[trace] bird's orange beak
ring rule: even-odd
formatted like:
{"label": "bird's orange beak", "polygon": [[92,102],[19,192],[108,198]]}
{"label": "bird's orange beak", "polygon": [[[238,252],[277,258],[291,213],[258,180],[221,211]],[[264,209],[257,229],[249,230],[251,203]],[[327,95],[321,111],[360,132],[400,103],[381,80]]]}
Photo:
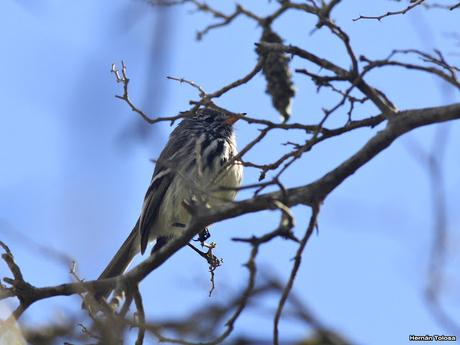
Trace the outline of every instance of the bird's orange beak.
{"label": "bird's orange beak", "polygon": [[231,115],[233,116],[229,116],[225,121],[226,124],[232,125],[237,121],[241,118],[240,117],[236,115]]}

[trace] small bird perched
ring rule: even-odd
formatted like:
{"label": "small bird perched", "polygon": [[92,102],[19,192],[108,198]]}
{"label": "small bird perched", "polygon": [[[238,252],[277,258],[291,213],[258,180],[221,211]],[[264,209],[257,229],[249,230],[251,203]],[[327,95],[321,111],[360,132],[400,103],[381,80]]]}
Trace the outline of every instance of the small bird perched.
{"label": "small bird perched", "polygon": [[[154,250],[162,246],[170,239],[180,235],[185,229],[191,217],[188,211],[184,207],[183,202],[195,198],[214,207],[226,202],[233,201],[236,195],[236,188],[240,185],[243,172],[241,162],[235,161],[231,164],[225,164],[237,154],[236,141],[232,125],[240,118],[234,115],[229,116],[222,112],[208,108],[198,109],[195,116],[184,118],[172,132],[166,145],[157,160],[152,179],[146,193],[141,213],[131,233],[100,276],[99,279],[109,278],[122,274],[137,253],[144,254],[149,241],[156,240]],[[106,291],[98,295],[106,297],[111,291]]]}

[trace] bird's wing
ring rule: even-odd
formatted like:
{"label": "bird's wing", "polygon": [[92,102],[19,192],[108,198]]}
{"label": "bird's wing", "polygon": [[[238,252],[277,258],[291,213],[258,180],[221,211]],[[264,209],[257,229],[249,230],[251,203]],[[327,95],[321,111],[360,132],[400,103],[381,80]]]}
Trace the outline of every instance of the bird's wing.
{"label": "bird's wing", "polygon": [[143,255],[147,246],[149,238],[149,234],[157,217],[166,192],[174,179],[177,171],[177,167],[184,163],[189,159],[188,154],[191,150],[185,147],[194,143],[190,140],[190,136],[177,134],[182,132],[180,123],[171,135],[167,144],[158,158],[150,185],[146,193],[139,222],[139,228],[141,251]]}
{"label": "bird's wing", "polygon": [[141,251],[142,255],[144,253],[148,243],[150,232],[158,215],[164,196],[173,179],[174,175],[169,169],[162,169],[155,175],[154,175],[150,185],[146,193],[142,210],[139,220],[139,228]]}

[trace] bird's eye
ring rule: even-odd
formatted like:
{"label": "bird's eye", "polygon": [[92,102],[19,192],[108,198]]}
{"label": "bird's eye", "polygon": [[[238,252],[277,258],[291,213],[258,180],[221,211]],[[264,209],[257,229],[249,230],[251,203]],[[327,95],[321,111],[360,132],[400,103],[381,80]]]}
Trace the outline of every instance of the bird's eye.
{"label": "bird's eye", "polygon": [[208,124],[212,123],[214,119],[213,118],[212,116],[209,116],[204,119]]}

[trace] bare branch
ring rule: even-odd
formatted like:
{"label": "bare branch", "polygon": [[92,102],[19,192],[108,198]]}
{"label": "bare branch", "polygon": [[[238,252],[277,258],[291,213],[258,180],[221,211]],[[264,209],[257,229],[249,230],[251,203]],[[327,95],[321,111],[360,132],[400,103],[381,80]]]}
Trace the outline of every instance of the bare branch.
{"label": "bare branch", "polygon": [[145,333],[145,329],[143,325],[145,324],[145,314],[142,299],[142,297],[139,291],[139,289],[137,285],[136,284],[133,288],[133,295],[137,311],[136,315],[137,315],[139,325],[138,330],[138,334],[137,339],[135,344],[138,345],[142,345],[144,340]]}
{"label": "bare branch", "polygon": [[126,102],[130,107],[132,111],[140,115],[147,123],[152,124],[162,121],[174,121],[178,119],[183,118],[186,114],[180,114],[176,116],[168,117],[163,117],[151,118],[133,104],[129,96],[129,91],[128,87],[130,79],[127,76],[127,67],[122,60],[122,68],[121,75],[119,70],[117,69],[115,64],[112,64],[111,72],[115,75],[117,83],[123,83],[123,95],[116,95],[115,97],[120,99]]}
{"label": "bare branch", "polygon": [[405,8],[401,10],[397,11],[390,11],[382,15],[374,16],[369,16],[361,15],[357,18],[353,19],[353,21],[356,21],[364,19],[375,19],[379,21],[387,17],[397,15],[403,15],[414,8],[424,3],[425,0],[413,0],[415,1],[411,1],[411,4]]}
{"label": "bare branch", "polygon": [[[272,175],[265,181],[228,189],[235,190],[251,190],[253,196],[235,203],[228,201],[217,207],[206,205],[206,195],[224,190],[211,182],[206,190],[177,170],[177,176],[187,179],[190,189],[201,197],[183,201],[184,207],[190,212],[191,220],[183,229],[182,235],[169,241],[144,261],[122,275],[107,279],[84,281],[78,277],[75,266],[70,270],[75,282],[56,286],[36,287],[27,282],[8,247],[0,241],[4,253],[2,257],[13,277],[4,277],[5,285],[0,284],[0,300],[13,297],[18,299],[19,305],[7,321],[13,321],[21,316],[27,308],[36,302],[52,297],[79,294],[90,314],[92,324],[87,328],[83,325],[80,336],[93,339],[100,343],[118,343],[129,327],[138,327],[136,345],[143,345],[146,331],[154,334],[159,341],[187,345],[233,343],[229,337],[243,312],[254,305],[255,297],[270,291],[280,293],[279,303],[273,313],[273,343],[281,343],[279,325],[282,316],[294,318],[313,328],[315,340],[335,344],[349,344],[328,329],[292,294],[293,286],[301,264],[302,255],[317,223],[319,207],[338,186],[404,134],[422,126],[460,119],[460,103],[429,108],[400,111],[392,101],[367,74],[393,66],[437,76],[460,90],[458,75],[460,68],[451,63],[442,51],[425,52],[414,49],[393,50],[387,57],[374,60],[358,54],[352,43],[352,38],[331,16],[333,10],[342,0],[308,0],[301,2],[282,0],[274,2],[271,13],[260,15],[239,4],[227,12],[205,0],[146,0],[153,5],[162,6],[187,5],[195,11],[210,15],[215,19],[196,34],[199,40],[212,30],[236,24],[239,18],[249,19],[262,34],[261,42],[256,44],[257,62],[239,78],[210,93],[196,81],[171,76],[166,78],[192,86],[197,92],[197,97],[189,101],[190,109],[175,116],[151,117],[138,108],[131,99],[126,65],[122,60],[120,71],[114,63],[111,70],[117,83],[122,83],[123,92],[115,97],[127,103],[130,109],[150,124],[162,121],[172,121],[194,115],[200,108],[207,107],[238,118],[247,125],[257,125],[259,132],[233,157],[220,165],[222,174],[232,163],[259,169],[260,180]],[[182,330],[177,323],[169,328],[147,323],[139,285],[148,275],[166,262],[172,255],[185,246],[210,224],[251,213],[276,209],[281,212],[278,227],[262,235],[232,240],[250,245],[250,253],[245,265],[248,270],[246,286],[229,305],[210,311],[214,324],[201,327],[197,332]],[[370,131],[368,142],[347,159],[336,163],[336,167],[314,181],[302,181],[300,186],[288,188],[282,183],[287,171],[316,145],[334,137],[347,134],[359,128],[372,128],[383,124],[381,132]],[[344,56],[329,58],[298,46],[283,44],[285,40],[275,29],[279,18],[292,11],[313,19],[313,31],[322,30],[343,51]],[[271,121],[264,114],[250,115],[225,109],[216,103],[216,99],[253,80],[260,71],[264,74],[273,106],[285,118],[283,123]],[[257,286],[258,271],[256,261],[259,249],[268,242],[280,238],[297,243],[297,250],[289,277],[285,285],[275,281],[261,286]],[[317,92],[332,93],[332,103],[325,106],[320,114],[304,114],[306,119],[319,118],[313,123],[300,120],[295,123],[290,122],[290,103],[296,94],[290,67],[295,63],[301,63],[295,71],[313,82]],[[442,250],[446,242],[445,216],[438,211],[438,227],[433,247],[429,275],[437,280],[427,288],[427,298],[436,317],[457,332],[458,327],[443,310],[438,297],[443,278],[436,268],[444,262]],[[287,138],[285,154],[270,158],[268,162],[249,161],[248,154],[254,147],[267,142],[280,129],[287,131],[296,130],[301,139]],[[411,0],[409,5],[403,9],[378,16],[361,16],[353,20],[370,19],[380,20],[392,16],[403,15],[417,7],[426,8],[439,7],[452,10],[459,8],[460,4],[436,4],[422,0]],[[295,220],[290,208],[297,205],[305,205],[312,209],[309,225],[300,241],[293,233]],[[214,288],[214,270],[221,263],[213,252],[215,245],[211,242],[204,251],[191,246],[207,260],[211,274],[211,293]],[[202,163],[202,144],[196,144],[195,149],[198,176],[203,178],[206,168]],[[438,208],[444,204],[443,186],[432,181]],[[116,290],[111,303],[94,298],[97,293],[109,289]],[[376,112],[375,116],[356,114],[364,103]],[[208,342],[190,342],[176,336],[181,335],[194,340],[204,338]],[[431,174],[440,180],[441,170],[432,168]],[[56,324],[56,330],[69,330]],[[429,155],[428,164],[437,160]],[[223,330],[218,326],[227,319]],[[134,301],[134,317],[130,308]],[[177,338],[169,337],[168,329]],[[178,168],[164,165],[174,171]],[[72,333],[72,340],[79,335]]]}
{"label": "bare branch", "polygon": [[320,208],[319,204],[314,204],[312,207],[312,213],[308,227],[306,232],[304,236],[300,242],[296,255],[294,259],[294,263],[288,282],[284,288],[275,314],[274,321],[273,340],[275,345],[279,345],[279,333],[278,326],[285,303],[288,297],[293,286],[296,275],[300,266],[303,251],[316,226]]}
{"label": "bare branch", "polygon": [[396,107],[379,91],[369,85],[363,80],[361,76],[348,71],[328,60],[317,56],[316,55],[298,47],[290,45],[288,46],[276,43],[263,43],[257,44],[267,49],[284,51],[284,52],[289,53],[307,60],[315,64],[320,67],[335,73],[336,77],[341,79],[350,81],[354,85],[375,104],[377,108],[385,114],[390,115],[397,111]]}

